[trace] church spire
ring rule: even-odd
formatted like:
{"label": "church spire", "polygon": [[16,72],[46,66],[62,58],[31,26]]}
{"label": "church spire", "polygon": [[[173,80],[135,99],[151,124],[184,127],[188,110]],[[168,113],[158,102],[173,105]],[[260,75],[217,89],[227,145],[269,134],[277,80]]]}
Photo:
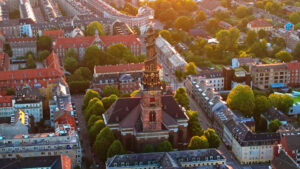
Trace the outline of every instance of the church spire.
{"label": "church spire", "polygon": [[[145,39],[147,52],[147,56],[145,62],[144,61],[145,69],[143,79],[143,84],[144,90],[160,90],[161,85],[160,83],[159,72],[157,64],[157,58],[155,46],[155,41],[156,37],[155,32],[152,25],[152,23],[151,21],[150,26],[147,32],[147,36]],[[154,18],[149,18],[152,19]]]}

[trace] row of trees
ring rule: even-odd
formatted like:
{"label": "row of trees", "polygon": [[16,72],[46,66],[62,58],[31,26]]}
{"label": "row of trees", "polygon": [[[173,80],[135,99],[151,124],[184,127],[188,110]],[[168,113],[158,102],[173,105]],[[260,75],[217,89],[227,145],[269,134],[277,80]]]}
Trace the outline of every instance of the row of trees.
{"label": "row of trees", "polygon": [[213,148],[218,148],[220,144],[220,139],[215,130],[209,128],[205,131],[202,129],[199,121],[198,112],[196,111],[189,110],[189,99],[186,92],[185,88],[181,87],[177,89],[175,94],[174,97],[177,102],[187,110],[187,114],[189,118],[188,123],[188,137],[191,138],[190,142],[188,146],[189,149],[194,149]]}

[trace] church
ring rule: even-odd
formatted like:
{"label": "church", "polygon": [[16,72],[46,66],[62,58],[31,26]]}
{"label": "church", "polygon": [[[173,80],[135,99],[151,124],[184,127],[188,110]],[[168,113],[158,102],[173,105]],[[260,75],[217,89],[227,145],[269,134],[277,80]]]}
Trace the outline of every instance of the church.
{"label": "church", "polygon": [[137,96],[130,98],[119,98],[103,115],[105,124],[116,134],[117,138],[121,140],[124,146],[128,150],[137,151],[141,151],[146,144],[153,144],[161,142],[168,139],[172,144],[174,148],[179,148],[183,147],[187,140],[187,134],[188,118],[185,112],[175,100],[172,95],[163,95],[159,74],[155,44],[156,35],[151,26],[147,33],[147,37],[145,38],[147,51],[147,57],[144,63],[144,70],[141,89]]}

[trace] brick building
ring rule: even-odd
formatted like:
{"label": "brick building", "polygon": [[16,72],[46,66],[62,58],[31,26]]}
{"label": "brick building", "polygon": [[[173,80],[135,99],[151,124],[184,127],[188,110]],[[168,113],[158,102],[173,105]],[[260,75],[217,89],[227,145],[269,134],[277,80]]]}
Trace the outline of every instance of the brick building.
{"label": "brick building", "polygon": [[60,58],[62,61],[65,56],[65,52],[70,48],[74,48],[77,53],[78,53],[80,58],[82,59],[84,55],[85,51],[86,48],[92,45],[96,45],[100,48],[104,50],[105,50],[111,45],[115,44],[120,43],[124,45],[131,51],[133,55],[137,56],[141,54],[141,43],[139,39],[134,35],[114,35],[100,36],[96,35],[94,36],[67,38],[59,38],[55,41],[55,45],[53,47],[54,50]]}
{"label": "brick building", "polygon": [[300,163],[300,155],[299,157],[300,149],[300,143],[299,145],[300,140],[300,136],[299,134],[297,135],[286,135],[282,137],[280,142],[283,149],[287,152],[289,156],[295,160],[299,165]]}
{"label": "brick building", "polygon": [[300,86],[300,62],[288,62],[290,63],[286,63],[287,68],[289,72],[289,77],[290,75],[289,79],[288,86],[293,87],[295,87]]}
{"label": "brick building", "polygon": [[5,94],[7,88],[9,88],[20,89],[24,84],[28,84],[31,87],[47,87],[47,83],[51,83],[64,79],[64,73],[63,69],[59,66],[59,62],[55,53],[52,53],[48,56],[47,61],[47,66],[46,68],[36,69],[29,69],[12,71],[0,72],[0,88],[1,94]]}
{"label": "brick building", "polygon": [[162,95],[159,71],[157,67],[157,58],[155,50],[155,37],[154,30],[150,28],[148,32],[148,36],[146,37],[147,55],[146,61],[144,63],[145,68],[142,81],[143,90],[138,94],[139,96],[131,98],[121,98],[116,101],[103,115],[106,126],[112,129],[123,143],[127,150],[137,151],[141,151],[144,146],[149,143],[157,143],[168,139],[172,144],[174,148],[183,147],[187,140],[187,132],[188,118],[185,112],[174,99],[172,95]]}
{"label": "brick building", "polygon": [[11,46],[11,49],[13,53],[13,58],[20,57],[21,57],[25,56],[27,52],[32,52],[35,56],[37,53],[37,42],[36,38],[32,37],[23,37],[19,38],[13,38],[7,39],[7,43]]}
{"label": "brick building", "polygon": [[42,33],[42,35],[47,36],[49,36],[52,40],[53,41],[57,40],[59,38],[63,38],[64,36],[64,30],[43,30]]}
{"label": "brick building", "polygon": [[100,92],[104,90],[104,89],[107,85],[116,87],[123,93],[130,93],[135,90],[139,90],[141,81],[142,80],[144,67],[144,63],[138,63],[136,64],[123,64],[117,65],[95,66],[94,69],[93,82],[92,84],[93,88],[100,91]]}
{"label": "brick building", "polygon": [[230,90],[236,86],[237,84],[241,84],[250,86],[251,87],[252,85],[251,80],[251,75],[242,68],[235,68],[235,69],[231,67],[225,67],[223,68],[224,86],[224,90]]}

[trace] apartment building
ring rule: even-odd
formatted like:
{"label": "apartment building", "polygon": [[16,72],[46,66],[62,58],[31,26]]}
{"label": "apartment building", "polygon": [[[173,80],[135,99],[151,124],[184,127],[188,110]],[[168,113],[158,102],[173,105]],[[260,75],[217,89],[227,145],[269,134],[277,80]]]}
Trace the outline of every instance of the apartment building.
{"label": "apartment building", "polygon": [[63,16],[62,15],[60,11],[57,6],[56,2],[51,0],[41,0],[40,2],[42,7],[43,8],[41,8],[48,22],[49,20],[50,22],[54,20],[55,18]]}
{"label": "apartment building", "polygon": [[80,2],[82,1],[76,0],[58,0],[58,2],[63,11],[65,12],[67,16],[71,16],[82,15],[90,14],[92,13],[85,5]]}
{"label": "apartment building", "polygon": [[30,19],[34,22],[36,22],[36,17],[34,13],[33,9],[29,1],[30,0],[20,0],[19,10],[20,12],[20,17],[24,19]]}
{"label": "apartment building", "polygon": [[198,81],[204,80],[208,83],[210,83],[213,87],[215,91],[223,90],[224,88],[224,79],[222,70],[202,70],[204,71],[200,71],[196,76],[198,77],[197,81],[200,82]]}
{"label": "apartment building", "polygon": [[274,147],[276,142],[278,143],[280,139],[280,134],[278,133],[255,133],[250,130],[246,125],[245,123],[239,123],[232,131],[232,152],[233,152],[235,156],[241,164],[249,164],[265,162],[270,162],[273,158],[274,151]]}
{"label": "apartment building", "polygon": [[298,134],[289,135],[285,134],[281,139],[281,141],[280,141],[282,149],[283,149],[287,152],[290,157],[300,165],[300,135]]}
{"label": "apartment building", "polygon": [[122,93],[130,93],[136,90],[140,89],[140,86],[143,75],[144,67],[144,63],[138,63],[136,64],[121,64],[117,65],[95,66],[94,69],[94,73],[93,77],[92,88],[93,88],[102,92],[106,86],[114,86],[118,88]]}
{"label": "apartment building", "polygon": [[19,134],[12,136],[2,136],[0,133],[0,159],[4,159],[17,158],[17,156],[25,157],[38,157],[42,158],[45,156],[50,156],[65,155],[71,158],[73,166],[77,165],[81,166],[81,162],[82,155],[79,137],[75,130],[71,128],[67,123],[63,125],[57,125],[54,133],[49,133],[27,134]]}
{"label": "apartment building", "polygon": [[273,64],[269,64],[251,65],[249,68],[251,75],[252,79],[252,83],[254,87],[258,87],[257,88],[262,90],[267,89],[271,86],[271,84],[281,83],[284,84],[288,84],[290,80],[290,72],[288,69],[287,64],[283,63],[277,63]]}
{"label": "apartment building", "polygon": [[37,53],[37,42],[36,38],[32,37],[23,37],[19,38],[13,38],[7,39],[8,44],[12,47],[11,48],[13,54],[13,58],[22,57],[26,55],[26,53],[31,52],[34,54],[34,57]]}
{"label": "apartment building", "polygon": [[216,149],[199,149],[197,150],[187,150],[181,151],[161,152],[134,154],[117,155],[111,158],[106,161],[106,168],[109,169],[130,168],[134,169],[147,168],[172,168],[172,169],[201,167],[205,168],[214,167],[219,168],[226,169],[226,160],[224,156]]}
{"label": "apartment building", "polygon": [[14,106],[12,100],[13,97],[11,96],[0,96],[0,117],[9,117],[14,114]]}

